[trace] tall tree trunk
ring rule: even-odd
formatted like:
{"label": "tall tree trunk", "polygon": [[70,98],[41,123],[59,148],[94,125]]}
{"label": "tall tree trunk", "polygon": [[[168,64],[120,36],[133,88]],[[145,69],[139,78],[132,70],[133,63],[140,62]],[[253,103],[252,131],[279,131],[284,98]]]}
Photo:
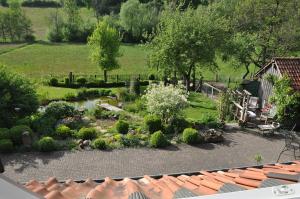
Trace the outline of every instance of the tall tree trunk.
{"label": "tall tree trunk", "polygon": [[190,89],[190,76],[186,75],[184,77],[186,87],[186,91],[189,91]]}
{"label": "tall tree trunk", "polygon": [[246,72],[243,76],[243,79],[245,79],[249,73],[250,71],[249,70],[249,66],[250,64],[248,62],[246,65],[245,63]]}
{"label": "tall tree trunk", "polygon": [[194,65],[193,70],[193,87],[192,88],[194,92],[196,88],[196,68]]}
{"label": "tall tree trunk", "polygon": [[106,84],[107,81],[107,70],[104,70],[104,80]]}

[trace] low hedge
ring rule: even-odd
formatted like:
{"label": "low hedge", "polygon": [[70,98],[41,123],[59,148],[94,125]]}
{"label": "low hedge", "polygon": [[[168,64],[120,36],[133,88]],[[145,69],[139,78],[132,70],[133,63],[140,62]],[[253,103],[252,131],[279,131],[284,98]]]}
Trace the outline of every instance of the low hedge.
{"label": "low hedge", "polygon": [[10,139],[1,139],[0,142],[0,152],[4,153],[8,153],[13,151],[14,150],[13,143]]}
{"label": "low hedge", "polygon": [[[101,81],[97,82],[87,82],[84,86],[84,87],[89,88],[112,88],[125,87],[127,85],[126,82],[106,82]],[[79,88],[83,86],[80,84],[74,83],[70,84],[69,81],[64,82],[66,83],[60,82],[57,83],[56,87],[73,88]],[[149,85],[149,81],[140,81],[140,86],[145,86]]]}
{"label": "low hedge", "polygon": [[53,1],[46,0],[48,1],[42,0],[32,0],[28,1],[28,0],[26,2],[26,0],[21,3],[21,6],[26,7],[33,7],[44,8],[48,7],[51,8],[55,8],[62,7],[62,5],[57,1],[51,0]]}

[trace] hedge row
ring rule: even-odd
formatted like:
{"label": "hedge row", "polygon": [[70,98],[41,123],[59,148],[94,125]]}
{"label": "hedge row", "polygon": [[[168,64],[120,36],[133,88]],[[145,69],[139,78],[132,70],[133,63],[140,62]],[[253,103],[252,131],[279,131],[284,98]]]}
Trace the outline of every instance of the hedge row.
{"label": "hedge row", "polygon": [[[126,82],[112,82],[108,83],[102,82],[96,83],[98,82],[90,82],[83,85],[81,84],[67,84],[59,82],[54,86],[56,87],[73,88],[79,88],[83,87],[90,88],[108,88],[125,87],[127,85]],[[145,86],[149,85],[149,81],[140,81],[140,86]]]}
{"label": "hedge row", "polygon": [[37,0],[26,0],[28,1],[23,1],[21,4],[21,6],[26,7],[41,7],[39,8],[50,7],[55,8],[62,7],[62,5],[57,1],[53,1]]}

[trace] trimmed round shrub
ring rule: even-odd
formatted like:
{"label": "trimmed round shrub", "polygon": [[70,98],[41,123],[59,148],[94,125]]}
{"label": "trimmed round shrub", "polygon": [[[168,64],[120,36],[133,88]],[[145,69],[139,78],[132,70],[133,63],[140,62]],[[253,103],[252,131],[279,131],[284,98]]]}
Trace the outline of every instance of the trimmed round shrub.
{"label": "trimmed round shrub", "polygon": [[5,128],[0,128],[0,140],[5,139],[9,139],[10,137],[9,133],[9,129]]}
{"label": "trimmed round shrub", "polygon": [[129,124],[126,122],[122,120],[118,120],[120,121],[117,121],[116,125],[116,129],[118,133],[124,134],[128,133],[129,128]]}
{"label": "trimmed round shrub", "polygon": [[165,147],[169,145],[169,143],[164,135],[161,131],[156,131],[158,132],[153,133],[150,138],[150,144],[152,147],[159,148]]}
{"label": "trimmed round shrub", "polygon": [[87,79],[83,77],[79,77],[77,80],[77,83],[81,85],[85,85],[87,83]]}
{"label": "trimmed round shrub", "polygon": [[144,119],[145,124],[147,128],[150,133],[153,133],[162,129],[162,124],[161,120],[158,116],[152,115],[147,115]]}
{"label": "trimmed round shrub", "polygon": [[102,139],[101,138],[97,138],[97,139],[93,141],[92,146],[97,149],[104,150],[107,148],[106,142]]}
{"label": "trimmed round shrub", "polygon": [[56,144],[55,140],[51,137],[45,137],[41,138],[38,142],[38,147],[41,152],[50,152],[56,150],[57,147]]}
{"label": "trimmed round shrub", "polygon": [[12,140],[15,145],[23,144],[22,143],[22,134],[26,131],[28,131],[31,135],[32,133],[32,132],[31,128],[25,125],[17,125],[19,126],[15,126],[11,128],[9,132],[11,140]]}
{"label": "trimmed round shrub", "polygon": [[186,128],[183,132],[182,137],[182,141],[185,143],[190,144],[194,144],[198,143],[199,139],[198,131],[192,128]]}
{"label": "trimmed round shrub", "polygon": [[13,151],[14,147],[13,146],[13,142],[9,139],[1,139],[0,142],[0,152],[4,153],[8,153]]}
{"label": "trimmed round shrub", "polygon": [[56,135],[63,139],[67,139],[66,138],[71,136],[72,134],[71,130],[68,126],[64,125],[59,125],[56,129]]}
{"label": "trimmed round shrub", "polygon": [[64,102],[51,102],[47,107],[45,111],[45,116],[50,117],[48,116],[56,118],[57,120],[62,119],[66,117],[71,117],[75,115],[76,113],[76,111],[74,107],[68,103]]}
{"label": "trimmed round shrub", "polygon": [[77,133],[77,137],[84,140],[92,140],[96,138],[97,136],[96,130],[93,128],[88,128],[84,127],[80,129]]}
{"label": "trimmed round shrub", "polygon": [[52,86],[57,86],[58,84],[58,79],[54,78],[51,78],[49,84]]}

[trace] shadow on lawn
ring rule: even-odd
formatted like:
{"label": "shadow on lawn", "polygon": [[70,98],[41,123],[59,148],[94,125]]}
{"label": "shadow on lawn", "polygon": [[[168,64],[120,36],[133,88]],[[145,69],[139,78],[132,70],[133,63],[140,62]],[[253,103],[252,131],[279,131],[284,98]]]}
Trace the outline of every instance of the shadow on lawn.
{"label": "shadow on lawn", "polygon": [[44,165],[49,163],[52,160],[56,160],[64,156],[64,154],[68,151],[56,151],[58,152],[47,153],[31,152],[8,154],[10,155],[1,155],[1,157],[4,167],[11,166],[14,170],[15,172],[19,173],[23,172],[26,168],[38,168]]}

